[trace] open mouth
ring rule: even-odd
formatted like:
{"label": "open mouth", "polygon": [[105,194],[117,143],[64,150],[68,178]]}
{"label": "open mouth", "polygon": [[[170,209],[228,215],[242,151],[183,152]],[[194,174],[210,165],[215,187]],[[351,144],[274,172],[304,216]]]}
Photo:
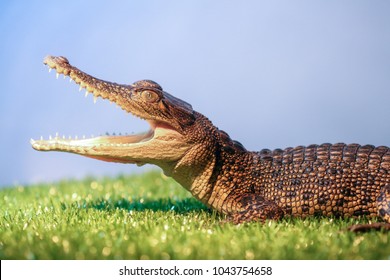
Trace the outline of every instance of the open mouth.
{"label": "open mouth", "polygon": [[[38,140],[31,139],[31,144],[34,149],[41,151],[60,151],[80,154],[89,157],[107,161],[127,163],[135,163],[141,165],[145,163],[145,158],[152,157],[148,151],[156,153],[156,149],[148,149],[146,144],[155,148],[164,148],[161,142],[167,139],[171,140],[180,139],[180,134],[174,128],[167,123],[147,119],[136,110],[132,110],[131,106],[124,106],[126,94],[131,90],[131,86],[107,82],[93,77],[70,65],[67,59],[63,57],[57,57],[49,56],[44,59],[44,63],[49,67],[49,72],[53,69],[55,70],[57,79],[62,74],[80,86],[79,90],[86,89],[85,96],[92,94],[94,102],[99,98],[105,99],[115,103],[123,109],[133,115],[146,120],[150,126],[150,130],[146,132],[132,135],[104,135],[88,138],[84,137],[80,138],[76,137],[72,138],[61,137],[57,134],[53,137],[46,139],[42,137]],[[147,142],[153,142],[148,144]]]}

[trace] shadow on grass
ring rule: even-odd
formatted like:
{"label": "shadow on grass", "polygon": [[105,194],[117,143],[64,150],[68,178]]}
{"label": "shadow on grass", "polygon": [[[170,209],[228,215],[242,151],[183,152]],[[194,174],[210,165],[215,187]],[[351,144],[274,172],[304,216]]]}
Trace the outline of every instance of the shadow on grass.
{"label": "shadow on grass", "polygon": [[[91,208],[104,211],[112,211],[116,209],[122,209],[130,211],[143,211],[147,210],[158,211],[173,211],[180,214],[185,213],[192,212],[211,211],[200,202],[192,198],[178,199],[174,199],[166,198],[150,200],[145,199],[126,200],[128,199],[104,199],[102,198],[91,202],[82,201],[75,203],[73,203],[71,207],[83,208],[86,209]],[[68,206],[63,204],[62,207],[63,209],[68,208]]]}

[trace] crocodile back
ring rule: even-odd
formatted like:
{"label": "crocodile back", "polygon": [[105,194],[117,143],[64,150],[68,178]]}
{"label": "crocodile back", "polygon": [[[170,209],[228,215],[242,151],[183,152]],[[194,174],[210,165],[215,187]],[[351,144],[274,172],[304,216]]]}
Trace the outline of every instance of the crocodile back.
{"label": "crocodile back", "polygon": [[270,150],[263,150],[255,154],[255,166],[261,166],[260,170],[256,167],[257,173],[261,179],[259,184],[255,185],[255,191],[266,199],[274,202],[282,208],[287,215],[300,216],[314,215],[341,216],[368,215],[377,216],[376,200],[379,195],[381,188],[390,183],[390,148],[383,146],[375,147],[371,145],[361,146],[357,144],[348,144],[340,143],[331,145],[327,143],[320,145],[300,146],[293,148]]}

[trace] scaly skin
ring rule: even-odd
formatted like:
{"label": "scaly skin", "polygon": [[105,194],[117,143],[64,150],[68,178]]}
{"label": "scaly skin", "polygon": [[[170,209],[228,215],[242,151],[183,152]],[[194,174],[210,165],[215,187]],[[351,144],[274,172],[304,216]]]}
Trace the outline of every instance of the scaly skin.
{"label": "scaly skin", "polygon": [[122,85],[108,82],[97,79],[70,65],[66,58],[49,56],[43,62],[59,74],[68,76],[83,88],[95,96],[114,102],[124,110],[149,122],[152,130],[143,134],[127,136],[103,136],[81,140],[69,139],[32,140],[33,149],[44,151],[58,151],[69,152],[107,161],[142,164],[148,163],[160,166],[167,175],[171,176],[203,203],[221,213],[225,214],[236,223],[248,221],[264,221],[268,219],[279,219],[285,216],[305,217],[315,215],[345,217],[365,215],[373,217],[378,216],[390,224],[390,148],[383,146],[361,146],[357,144],[326,144],[274,150],[263,150],[259,152],[249,152],[239,142],[231,140],[225,132],[215,127],[206,117],[192,109],[191,105],[166,93],[157,83],[147,80],[140,81],[130,85]]}

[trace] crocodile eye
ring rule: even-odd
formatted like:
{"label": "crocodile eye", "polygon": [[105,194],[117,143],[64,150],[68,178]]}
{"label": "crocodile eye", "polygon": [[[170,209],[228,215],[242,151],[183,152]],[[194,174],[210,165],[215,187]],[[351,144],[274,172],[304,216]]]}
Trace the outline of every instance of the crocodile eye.
{"label": "crocodile eye", "polygon": [[155,102],[159,100],[159,95],[156,93],[152,91],[148,90],[145,90],[141,92],[141,96],[144,101],[151,102]]}

